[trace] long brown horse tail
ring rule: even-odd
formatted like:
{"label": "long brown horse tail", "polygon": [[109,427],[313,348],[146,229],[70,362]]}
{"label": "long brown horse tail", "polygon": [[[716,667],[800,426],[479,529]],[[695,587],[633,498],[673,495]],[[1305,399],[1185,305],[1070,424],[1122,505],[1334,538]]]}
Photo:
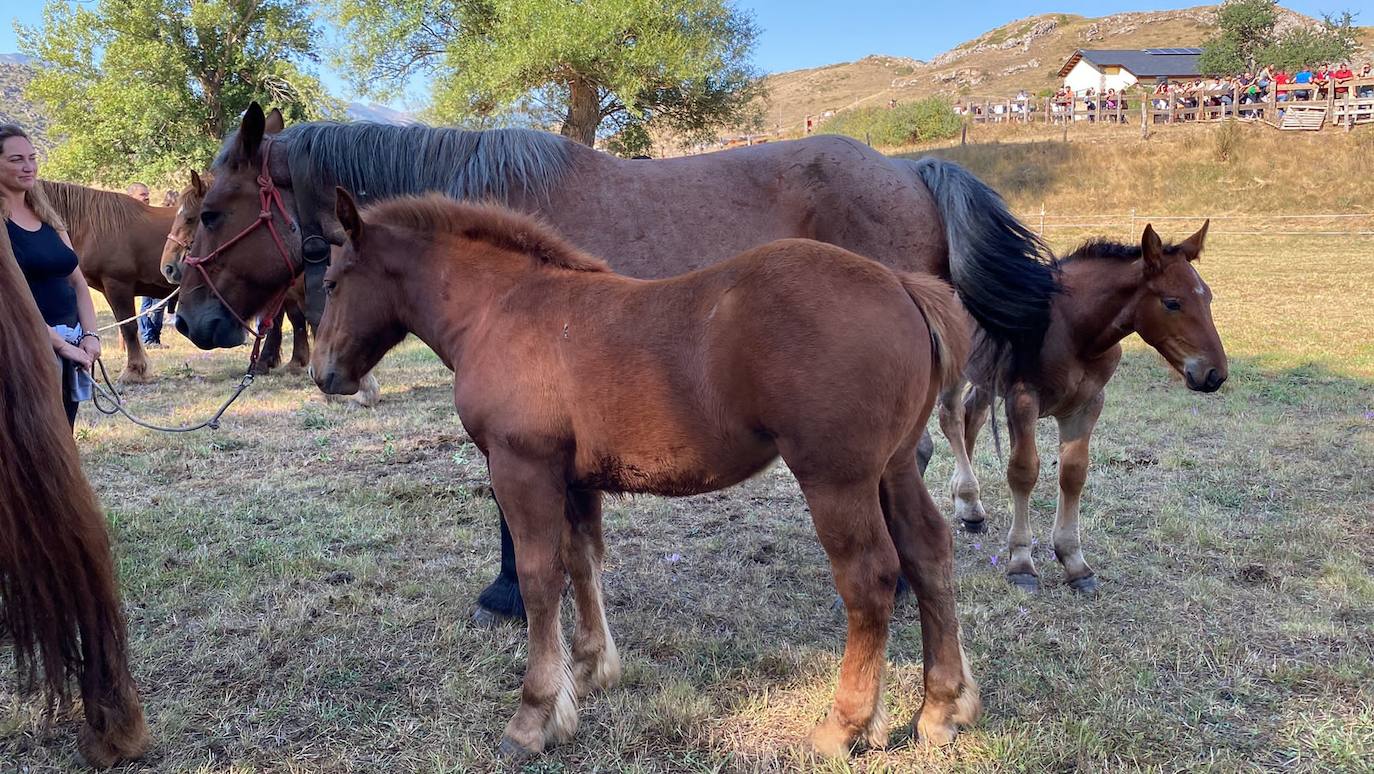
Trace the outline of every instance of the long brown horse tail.
{"label": "long brown horse tail", "polygon": [[961,382],[972,344],[966,313],[950,283],[929,275],[900,272],[899,276],[906,291],[923,315],[930,331],[932,349],[937,365],[941,389],[947,389]]}
{"label": "long brown horse tail", "polygon": [[59,377],[48,334],[13,255],[7,235],[0,230],[0,359],[7,371],[0,383],[0,606],[0,619],[13,637],[15,664],[22,689],[42,688],[50,715],[59,701],[69,701],[71,678],[78,683],[87,721],[77,742],[89,764],[102,767],[143,755],[150,742],[135,684],[128,670],[126,633],[105,520],[83,471],[60,400]]}

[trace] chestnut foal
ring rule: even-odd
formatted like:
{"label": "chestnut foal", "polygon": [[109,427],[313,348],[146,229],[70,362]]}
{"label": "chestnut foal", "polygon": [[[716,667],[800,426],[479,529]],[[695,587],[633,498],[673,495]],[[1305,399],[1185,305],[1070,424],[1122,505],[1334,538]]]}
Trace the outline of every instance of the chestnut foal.
{"label": "chestnut foal", "polygon": [[[1163,355],[1193,391],[1213,392],[1227,379],[1227,357],[1211,316],[1212,291],[1192,266],[1202,252],[1208,224],[1182,244],[1165,246],[1151,226],[1147,224],[1139,247],[1103,241],[1090,242],[1057,263],[1064,291],[1052,302],[1051,321],[1037,362],[999,380],[1006,408],[1011,448],[1006,478],[1013,498],[1013,519],[1008,535],[1007,579],[1031,593],[1041,586],[1032,558],[1029,500],[1040,471],[1035,437],[1036,419],[1053,416],[1060,426],[1059,499],[1051,543],[1071,589],[1084,593],[1097,590],[1097,579],[1082,554],[1079,531],[1079,505],[1089,463],[1089,438],[1104,404],[1105,388],[1121,359],[1120,341],[1134,332]],[[978,433],[988,416],[993,394],[993,369],[974,366],[973,383],[960,401],[963,383],[940,394],[940,425],[952,448],[956,466],[950,486],[956,513],[968,532],[983,532],[986,516],[970,459]]]}
{"label": "chestnut foal", "polygon": [[[950,286],[935,278],[897,272],[829,244],[797,239],[777,241],[682,277],[645,282],[615,274],[531,218],[502,208],[461,203],[437,196],[388,200],[359,214],[351,196],[339,190],[336,213],[349,238],[325,275],[328,300],[312,361],[312,375],[326,393],[349,392],[406,333],[415,333],[455,371],[455,402],[461,422],[488,462],[494,492],[510,524],[527,613],[529,656],[520,707],[506,729],[500,751],[515,758],[542,751],[549,741],[569,739],[577,728],[577,697],[615,683],[621,668],[602,602],[602,492],[693,495],[736,485],[782,457],[798,479],[848,613],[848,636],[833,708],[811,737],[817,752],[844,756],[860,737],[880,746],[888,739],[881,691],[894,590],[900,572],[916,590],[920,606],[926,695],[915,722],[920,736],[943,745],[982,712],[978,692],[963,653],[953,598],[951,532],[923,485],[914,453],[939,389],[959,377],[969,338]],[[577,615],[571,656],[564,642],[558,615],[565,574],[571,575]]]}

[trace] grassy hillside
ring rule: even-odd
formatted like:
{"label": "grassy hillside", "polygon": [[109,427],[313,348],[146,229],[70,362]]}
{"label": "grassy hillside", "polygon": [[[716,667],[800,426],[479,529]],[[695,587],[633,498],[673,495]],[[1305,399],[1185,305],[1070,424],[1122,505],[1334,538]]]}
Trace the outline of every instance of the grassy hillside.
{"label": "grassy hillside", "polygon": [[45,133],[47,122],[34,105],[25,98],[24,91],[33,76],[33,71],[27,63],[20,61],[17,55],[1,55],[0,60],[0,123],[17,123],[25,129],[37,145],[44,146],[48,142]]}
{"label": "grassy hillside", "polygon": [[[799,131],[805,115],[885,104],[892,98],[902,103],[938,93],[956,97],[1007,97],[1024,88],[1033,94],[1059,86],[1058,69],[1077,48],[1116,49],[1200,45],[1216,31],[1214,5],[1179,10],[1131,12],[1096,18],[1064,14],[1045,14],[1016,20],[959,45],[927,62],[896,56],[870,56],[858,61],[775,74],[768,77],[769,99],[764,121],[766,130]],[[1374,53],[1374,26],[1360,29],[1362,58]],[[1280,26],[1313,23],[1310,18],[1285,10]]]}

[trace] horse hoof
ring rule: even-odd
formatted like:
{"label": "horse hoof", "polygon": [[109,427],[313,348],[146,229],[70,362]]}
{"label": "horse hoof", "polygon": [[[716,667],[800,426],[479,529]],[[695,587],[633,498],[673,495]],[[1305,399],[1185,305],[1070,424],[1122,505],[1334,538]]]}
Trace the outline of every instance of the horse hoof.
{"label": "horse hoof", "polygon": [[506,761],[518,764],[527,761],[536,755],[538,751],[532,751],[524,747],[509,736],[503,736],[498,746],[498,756]]}
{"label": "horse hoof", "polygon": [[986,521],[982,520],[972,521],[961,519],[962,526],[965,531],[972,534],[979,534],[987,531]]}
{"label": "horse hoof", "polygon": [[473,613],[473,623],[478,627],[483,629],[492,630],[504,625],[519,623],[521,619],[494,611],[479,605]]}
{"label": "horse hoof", "polygon": [[1085,595],[1094,595],[1098,593],[1099,589],[1099,583],[1094,575],[1090,575],[1072,580],[1068,583],[1070,589],[1077,593]]}
{"label": "horse hoof", "polygon": [[1040,592],[1040,581],[1037,575],[1029,573],[1008,573],[1006,577],[1011,584],[1028,593],[1033,594]]}
{"label": "horse hoof", "polygon": [[125,369],[116,380],[120,384],[145,384],[151,382],[151,378],[146,370],[140,371],[134,371]]}

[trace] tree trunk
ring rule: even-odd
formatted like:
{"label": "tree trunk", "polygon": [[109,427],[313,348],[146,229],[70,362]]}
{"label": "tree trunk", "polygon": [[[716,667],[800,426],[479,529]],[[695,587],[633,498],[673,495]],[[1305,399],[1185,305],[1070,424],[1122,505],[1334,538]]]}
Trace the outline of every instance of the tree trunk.
{"label": "tree trunk", "polygon": [[567,114],[561,130],[561,134],[590,147],[594,145],[597,129],[601,120],[599,91],[594,84],[580,78],[569,82],[570,92]]}

